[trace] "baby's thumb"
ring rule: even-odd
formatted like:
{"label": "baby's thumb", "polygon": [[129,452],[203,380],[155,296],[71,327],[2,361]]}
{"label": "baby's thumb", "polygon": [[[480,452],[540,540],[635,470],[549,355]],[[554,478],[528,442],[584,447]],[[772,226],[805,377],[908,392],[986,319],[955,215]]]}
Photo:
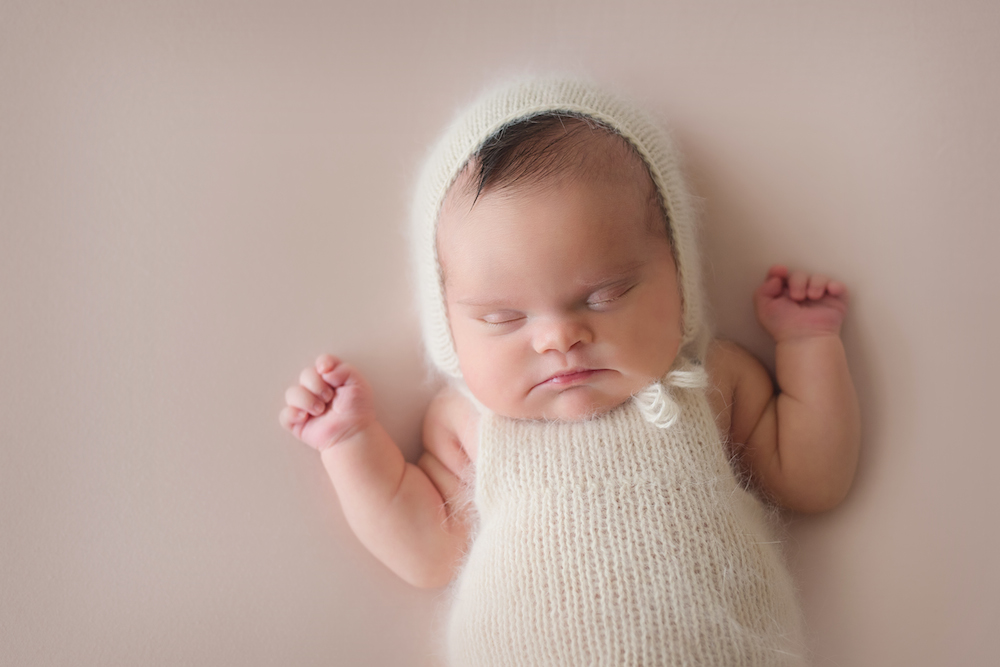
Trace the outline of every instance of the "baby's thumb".
{"label": "baby's thumb", "polygon": [[774,299],[780,296],[784,287],[782,279],[778,277],[771,277],[758,287],[754,294],[754,299],[755,303],[758,307],[769,301]]}

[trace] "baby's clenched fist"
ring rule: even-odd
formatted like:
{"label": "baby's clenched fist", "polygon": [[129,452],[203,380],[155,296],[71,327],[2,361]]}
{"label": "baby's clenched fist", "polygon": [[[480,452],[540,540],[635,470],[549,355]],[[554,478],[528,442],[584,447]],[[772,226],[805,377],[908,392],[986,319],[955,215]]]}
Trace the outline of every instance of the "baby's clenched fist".
{"label": "baby's clenched fist", "polygon": [[323,450],[351,438],[375,422],[375,417],[371,389],[364,377],[352,366],[327,353],[318,357],[314,365],[306,368],[300,373],[299,383],[286,390],[286,404],[279,416],[280,424],[306,444],[318,450]]}
{"label": "baby's clenched fist", "polygon": [[826,335],[839,335],[841,325],[848,306],[848,292],[844,284],[820,274],[810,274],[800,271],[790,271],[784,266],[776,265],[771,267],[764,282],[755,292],[754,301],[757,317],[764,328],[779,342],[792,339]]}

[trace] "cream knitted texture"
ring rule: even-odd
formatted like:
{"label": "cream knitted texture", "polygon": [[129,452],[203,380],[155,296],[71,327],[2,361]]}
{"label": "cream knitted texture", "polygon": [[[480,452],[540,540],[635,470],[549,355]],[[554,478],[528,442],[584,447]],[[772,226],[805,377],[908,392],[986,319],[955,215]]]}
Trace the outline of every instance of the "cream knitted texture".
{"label": "cream knitted texture", "polygon": [[642,417],[634,401],[592,421],[572,423],[519,421],[484,414],[474,494],[480,525],[457,588],[449,630],[449,652],[454,667],[512,667],[801,665],[803,650],[795,591],[760,502],[740,487],[728,462],[703,391],[695,389],[672,390],[681,414],[672,429],[657,428]]}

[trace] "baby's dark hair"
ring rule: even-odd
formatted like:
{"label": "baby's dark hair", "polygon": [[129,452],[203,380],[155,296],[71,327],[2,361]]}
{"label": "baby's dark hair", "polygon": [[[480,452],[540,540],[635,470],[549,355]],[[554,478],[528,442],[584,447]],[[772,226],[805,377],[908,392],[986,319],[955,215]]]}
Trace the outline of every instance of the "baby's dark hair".
{"label": "baby's dark hair", "polygon": [[[641,164],[643,173],[648,177],[649,204],[659,213],[663,224],[656,227],[661,231],[668,232],[665,208],[649,173],[648,167],[633,145],[613,129],[589,116],[566,111],[554,111],[528,117],[505,126],[486,139],[471,159],[469,166],[476,172],[469,175],[468,189],[475,190],[474,204],[486,191],[496,191],[522,184],[527,178],[536,183],[546,181],[565,174],[580,176],[613,165]],[[609,154],[597,158],[584,147],[596,134],[614,138],[614,150]]]}

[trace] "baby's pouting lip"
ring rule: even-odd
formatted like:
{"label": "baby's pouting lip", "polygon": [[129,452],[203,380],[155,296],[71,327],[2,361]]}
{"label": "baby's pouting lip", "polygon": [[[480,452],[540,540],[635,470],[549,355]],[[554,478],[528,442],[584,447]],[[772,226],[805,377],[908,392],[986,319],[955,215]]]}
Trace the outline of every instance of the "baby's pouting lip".
{"label": "baby's pouting lip", "polygon": [[578,367],[561,371],[534,385],[533,389],[543,387],[564,388],[583,383],[592,378],[594,375],[605,372],[608,369],[602,369],[582,368]]}

